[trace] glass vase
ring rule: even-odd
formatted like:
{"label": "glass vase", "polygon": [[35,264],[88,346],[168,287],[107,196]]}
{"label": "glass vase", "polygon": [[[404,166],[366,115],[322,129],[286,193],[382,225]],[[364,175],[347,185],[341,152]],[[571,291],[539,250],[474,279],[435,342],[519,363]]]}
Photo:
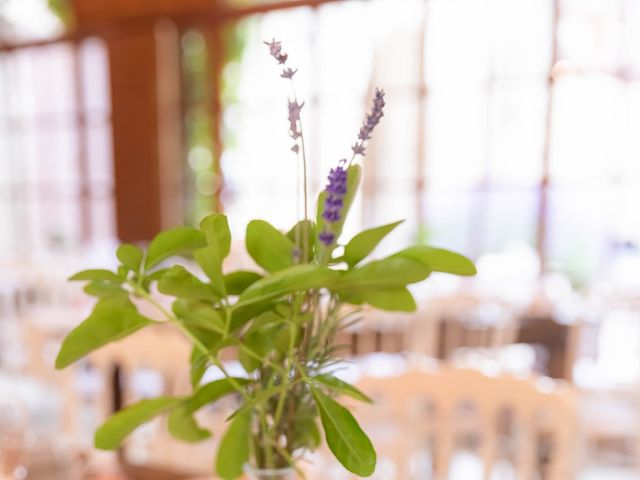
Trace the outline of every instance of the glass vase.
{"label": "glass vase", "polygon": [[249,465],[245,465],[244,469],[246,476],[246,480],[297,480],[297,477],[295,469],[290,467],[275,469],[262,469],[253,467]]}

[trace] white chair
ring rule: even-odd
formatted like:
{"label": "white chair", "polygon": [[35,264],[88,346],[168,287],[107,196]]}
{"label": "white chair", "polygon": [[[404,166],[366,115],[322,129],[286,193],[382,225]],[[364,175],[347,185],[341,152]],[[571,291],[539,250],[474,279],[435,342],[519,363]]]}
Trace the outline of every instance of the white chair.
{"label": "white chair", "polygon": [[[489,377],[476,371],[443,367],[433,371],[414,370],[395,377],[363,378],[357,386],[376,400],[374,405],[353,405],[356,417],[370,434],[379,451],[379,465],[387,470],[375,478],[406,480],[422,478],[465,480],[475,478],[494,479],[496,468],[506,446],[510,448],[512,478],[526,480],[538,478],[552,480],[569,480],[575,477],[574,452],[576,432],[574,394],[570,387],[558,385],[547,379],[525,380],[508,377]],[[460,437],[479,440],[479,452],[483,473],[473,477],[466,474],[453,475],[455,443]],[[507,411],[511,413],[514,437],[505,442],[504,429],[499,428],[499,421]],[[550,446],[547,455],[541,455],[541,448]],[[425,476],[425,470],[432,471],[432,477]],[[541,461],[543,456],[548,458],[546,462]]]}

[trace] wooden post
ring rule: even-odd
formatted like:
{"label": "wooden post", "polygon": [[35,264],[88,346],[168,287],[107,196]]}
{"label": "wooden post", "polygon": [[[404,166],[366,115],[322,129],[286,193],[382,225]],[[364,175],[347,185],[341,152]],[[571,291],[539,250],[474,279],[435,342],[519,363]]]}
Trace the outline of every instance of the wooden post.
{"label": "wooden post", "polygon": [[117,225],[118,238],[123,241],[135,241],[148,240],[162,229],[172,224],[181,224],[182,209],[175,209],[175,203],[182,195],[175,189],[180,182],[168,182],[168,178],[177,178],[181,170],[181,132],[179,126],[179,76],[177,53],[177,34],[164,23],[159,26],[152,25],[108,39],[111,87],[113,143]]}

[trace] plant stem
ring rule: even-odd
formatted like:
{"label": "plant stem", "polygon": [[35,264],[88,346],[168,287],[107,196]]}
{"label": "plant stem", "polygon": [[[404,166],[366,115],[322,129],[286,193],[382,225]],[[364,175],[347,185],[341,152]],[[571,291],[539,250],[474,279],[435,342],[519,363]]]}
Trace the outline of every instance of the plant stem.
{"label": "plant stem", "polygon": [[274,442],[274,447],[280,454],[295,470],[302,480],[306,480],[306,476],[302,470],[297,466],[292,456],[283,448],[278,444]]}
{"label": "plant stem", "polygon": [[[295,296],[293,303],[293,317],[289,323],[289,342],[286,361],[289,368],[285,367],[284,369],[287,374],[282,376],[282,383],[286,385],[289,383],[289,371],[293,362],[293,358],[295,350],[296,321],[299,315],[299,311],[302,305],[303,299],[303,295],[299,294]],[[279,397],[274,418],[276,427],[280,423],[282,415],[284,404],[286,397],[286,389],[281,392]]]}
{"label": "plant stem", "polygon": [[[302,152],[301,156],[303,168],[303,201],[304,217],[302,246],[303,256],[303,263],[307,263],[309,260],[308,243],[309,238],[308,223],[309,216],[308,213],[308,183],[307,160],[304,134],[303,129],[302,120],[299,118],[300,134],[300,144]],[[296,93],[295,84],[292,78],[290,78],[290,84],[294,101],[298,106],[298,98]]]}
{"label": "plant stem", "polygon": [[135,293],[144,299],[152,305],[166,317],[168,321],[174,325],[204,354],[210,359],[215,366],[219,368],[230,384],[247,402],[250,398],[242,387],[237,382],[233,377],[229,375],[219,358],[215,355],[172,314],[157,301],[144,289],[134,284],[130,285],[135,289]]}
{"label": "plant stem", "polygon": [[[263,444],[263,448],[265,455],[265,463],[267,468],[274,468],[273,458],[273,454],[271,450],[268,445],[268,439],[264,437],[262,440]],[[263,410],[260,415],[260,423],[263,436],[268,434],[268,425],[266,419],[266,415]]]}

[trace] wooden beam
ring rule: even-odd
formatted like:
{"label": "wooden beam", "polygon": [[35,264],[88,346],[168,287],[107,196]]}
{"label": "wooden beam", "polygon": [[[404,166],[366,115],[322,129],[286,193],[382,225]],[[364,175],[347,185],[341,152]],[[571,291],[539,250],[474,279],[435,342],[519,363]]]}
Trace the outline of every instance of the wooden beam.
{"label": "wooden beam", "polygon": [[171,16],[190,13],[215,10],[217,6],[215,0],[94,0],[74,0],[73,3],[76,19],[80,26],[98,22],[115,22],[135,18]]}
{"label": "wooden beam", "polygon": [[[130,34],[111,38],[107,42],[110,65],[113,141],[117,229],[118,236],[123,241],[134,241],[148,240],[170,223],[181,223],[171,213],[167,214],[166,179],[170,169],[166,164],[166,156],[173,154],[163,149],[168,148],[172,151],[180,141],[180,130],[172,131],[165,120],[175,114],[172,105],[174,96],[178,94],[173,75],[179,75],[179,71],[173,72],[166,65],[176,52],[155,28],[146,28]],[[175,191],[169,197],[176,198]]]}

